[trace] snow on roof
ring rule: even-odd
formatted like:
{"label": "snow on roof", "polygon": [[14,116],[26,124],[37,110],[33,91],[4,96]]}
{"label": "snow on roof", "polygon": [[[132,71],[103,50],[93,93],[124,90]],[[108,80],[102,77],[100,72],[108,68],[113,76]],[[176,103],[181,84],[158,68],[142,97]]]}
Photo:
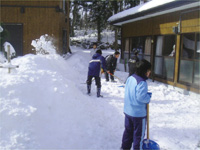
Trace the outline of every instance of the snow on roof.
{"label": "snow on roof", "polygon": [[176,0],[153,0],[148,2],[137,6],[126,10],[118,13],[112,16],[108,19],[109,22],[122,18],[126,16],[135,14],[149,9],[152,8],[163,5],[164,4],[174,1]]}
{"label": "snow on roof", "polygon": [[175,8],[173,8],[169,10],[164,10],[161,12],[159,12],[147,15],[141,17],[135,18],[129,20],[119,21],[119,22],[117,21],[125,17],[133,15],[149,10],[153,8],[160,7],[168,3],[178,1],[176,0],[152,0],[152,1],[145,3],[129,9],[116,14],[112,16],[108,19],[108,22],[112,22],[116,21],[117,22],[113,24],[116,25],[122,25],[122,24],[131,22],[144,19],[151,17],[160,15],[176,11],[180,10],[197,6],[200,6],[200,4],[198,0],[197,2],[185,5]]}

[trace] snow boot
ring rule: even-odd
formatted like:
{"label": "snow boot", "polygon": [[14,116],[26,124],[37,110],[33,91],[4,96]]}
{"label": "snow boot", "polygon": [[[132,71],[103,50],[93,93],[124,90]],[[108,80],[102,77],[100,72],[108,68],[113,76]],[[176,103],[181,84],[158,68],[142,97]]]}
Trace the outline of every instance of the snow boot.
{"label": "snow boot", "polygon": [[101,89],[102,88],[97,88],[97,97],[102,97],[104,96],[100,95]]}
{"label": "snow boot", "polygon": [[91,85],[87,85],[87,94],[90,95],[91,89]]}

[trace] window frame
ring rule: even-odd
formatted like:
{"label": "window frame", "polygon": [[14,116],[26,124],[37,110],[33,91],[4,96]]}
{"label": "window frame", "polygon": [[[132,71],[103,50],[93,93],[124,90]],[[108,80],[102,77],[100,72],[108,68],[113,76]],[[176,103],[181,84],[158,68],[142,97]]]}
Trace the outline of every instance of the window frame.
{"label": "window frame", "polygon": [[[175,55],[173,56],[171,56],[167,55],[169,56],[164,55],[164,53],[165,47],[164,47],[166,42],[165,41],[166,36],[174,36],[174,41],[175,39],[174,43],[175,45],[175,49],[176,51],[177,36],[174,34],[167,34],[165,35],[156,35],[155,38],[154,54],[154,76],[162,79],[170,81],[174,81],[175,77],[175,66],[176,60],[175,62],[176,57],[176,53],[177,53],[175,50]],[[164,59],[166,58],[173,59],[174,61],[173,76],[173,78],[168,78],[164,70],[164,67],[162,67],[162,75],[156,74],[155,71],[155,67],[156,69],[155,64],[156,58],[161,58],[162,60],[162,66],[164,63]],[[160,53],[162,53],[161,57],[160,55],[156,55],[156,51],[157,39],[159,36],[163,36],[162,43],[163,41],[162,46],[162,52]]]}
{"label": "window frame", "polygon": [[[195,63],[198,62],[200,63],[200,59],[198,59],[196,58],[197,48],[197,36],[200,35],[200,32],[191,32],[187,33],[183,33],[179,36],[181,36],[180,45],[180,50],[179,63],[178,78],[178,83],[183,84],[185,85],[199,88],[199,85],[195,85],[194,81],[195,77],[194,78],[195,72]],[[195,40],[194,39],[195,43],[194,50],[193,58],[186,58],[182,56],[183,50],[183,36],[187,34],[194,34]],[[193,70],[192,73],[192,83],[187,82],[182,80],[180,80],[180,74],[181,64],[181,60],[188,61],[192,61],[193,65],[192,64],[193,69],[192,67]]]}

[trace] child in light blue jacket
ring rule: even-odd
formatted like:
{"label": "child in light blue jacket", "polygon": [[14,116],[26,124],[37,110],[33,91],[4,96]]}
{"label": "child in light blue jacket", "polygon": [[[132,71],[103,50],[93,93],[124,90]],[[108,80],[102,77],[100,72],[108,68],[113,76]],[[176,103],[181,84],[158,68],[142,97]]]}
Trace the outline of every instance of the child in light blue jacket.
{"label": "child in light blue jacket", "polygon": [[146,81],[150,75],[151,71],[151,65],[148,61],[144,59],[136,63],[136,72],[127,79],[125,89],[124,107],[125,121],[125,128],[122,140],[122,144],[121,148],[124,149],[131,149],[132,143],[133,145],[133,149],[135,150],[142,149],[142,144],[145,132],[146,126],[146,118],[147,114],[146,107],[147,105],[150,101],[151,96],[148,92],[147,82]]}

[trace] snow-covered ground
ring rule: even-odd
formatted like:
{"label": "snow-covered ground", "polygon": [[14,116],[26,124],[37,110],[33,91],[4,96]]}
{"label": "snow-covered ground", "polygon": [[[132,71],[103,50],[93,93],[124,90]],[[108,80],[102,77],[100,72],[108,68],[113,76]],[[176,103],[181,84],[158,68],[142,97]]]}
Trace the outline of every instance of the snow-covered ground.
{"label": "snow-covered ground", "polygon": [[[19,65],[19,68],[12,70],[11,74],[7,74],[7,69],[0,69],[0,149],[5,150],[16,149],[20,150],[25,149],[67,149],[65,150],[74,149],[119,149],[121,145],[121,140],[124,128],[123,100],[124,94],[124,88],[118,86],[124,83],[116,78],[117,83],[105,82],[105,77],[102,75],[102,93],[105,98],[96,98],[96,88],[94,82],[92,85],[92,96],[86,95],[86,87],[87,69],[90,58],[89,50],[83,50],[75,47],[71,47],[73,54],[64,58],[56,54],[46,55],[35,55],[29,54],[12,60],[12,65]],[[200,95],[182,90],[165,84],[148,80],[149,89],[153,94],[150,106],[150,138],[158,143],[162,150],[196,150],[200,149]],[[115,75],[124,81],[128,75],[126,72],[117,71]],[[113,50],[103,51],[104,56],[113,52]]]}

